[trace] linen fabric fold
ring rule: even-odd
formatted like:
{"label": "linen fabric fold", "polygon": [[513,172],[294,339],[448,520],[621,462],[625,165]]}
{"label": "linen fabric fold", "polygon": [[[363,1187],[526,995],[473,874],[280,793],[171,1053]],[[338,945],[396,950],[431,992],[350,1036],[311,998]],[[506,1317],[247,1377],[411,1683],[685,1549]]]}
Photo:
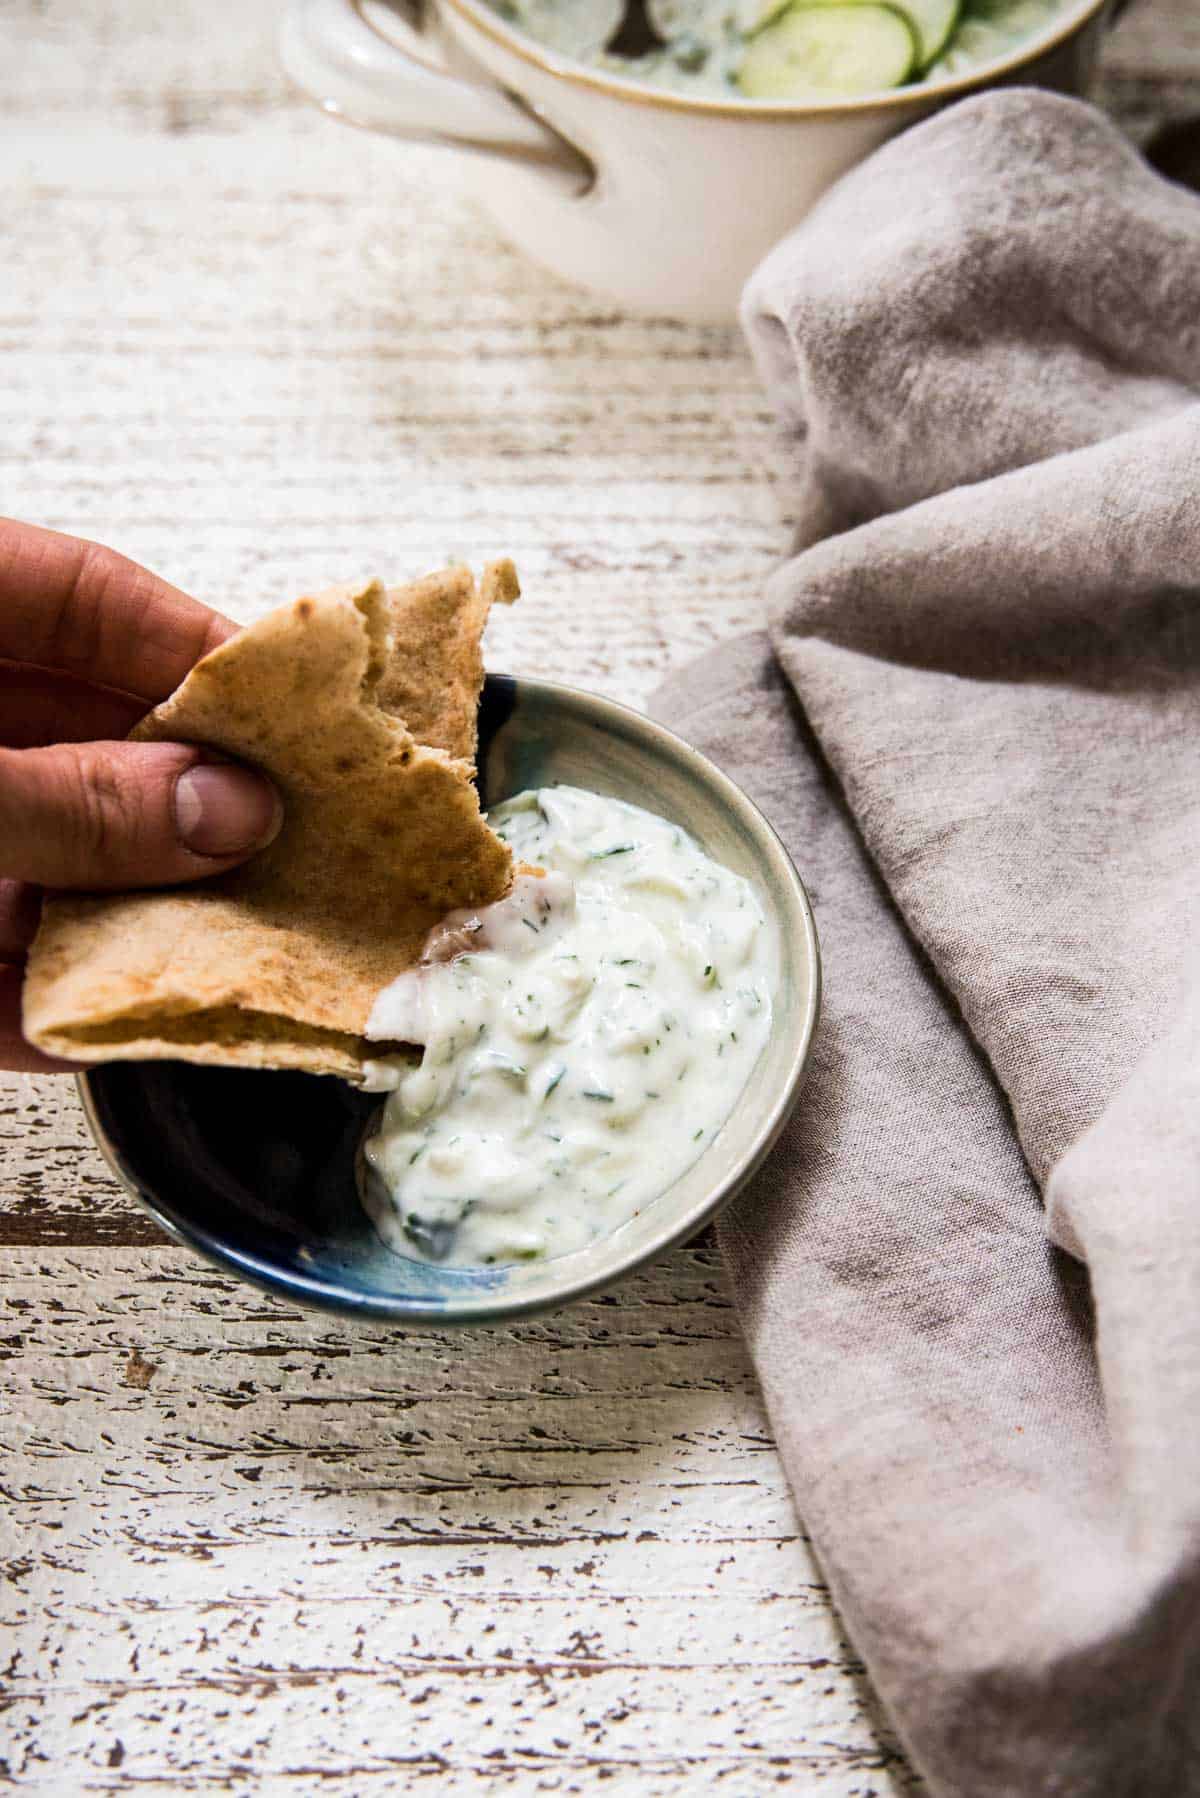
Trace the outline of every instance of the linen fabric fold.
{"label": "linen fabric fold", "polygon": [[956,1798],[1200,1794],[1200,199],[1157,178],[1099,113],[1058,96],[1008,89],[965,102],[894,141],[843,181],[751,278],[742,317],[779,418],[797,522],[796,552],[771,581],[771,635],[727,645],[670,682],[656,703],[764,805],[811,886],[824,950],[826,1003],[809,1086],[776,1158],[720,1230],[738,1302],[799,1506],[852,1635],[932,1791]]}

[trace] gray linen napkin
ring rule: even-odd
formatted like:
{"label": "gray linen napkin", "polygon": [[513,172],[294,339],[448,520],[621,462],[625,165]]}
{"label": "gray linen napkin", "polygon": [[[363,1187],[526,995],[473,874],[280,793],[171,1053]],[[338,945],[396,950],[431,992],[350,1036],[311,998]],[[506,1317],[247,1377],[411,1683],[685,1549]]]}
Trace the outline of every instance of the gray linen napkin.
{"label": "gray linen napkin", "polygon": [[853,1637],[932,1789],[964,1798],[1200,1794],[1200,200],[1154,176],[1100,115],[1058,96],[1007,90],[960,105],[896,140],[844,180],[751,279],[743,320],[783,425],[800,514],[798,552],[772,581],[772,635],[727,645],[668,684],[655,708],[727,767],[775,820],[810,885],[823,941],[827,998],[809,1086],[778,1154],[720,1236],[795,1496]]}

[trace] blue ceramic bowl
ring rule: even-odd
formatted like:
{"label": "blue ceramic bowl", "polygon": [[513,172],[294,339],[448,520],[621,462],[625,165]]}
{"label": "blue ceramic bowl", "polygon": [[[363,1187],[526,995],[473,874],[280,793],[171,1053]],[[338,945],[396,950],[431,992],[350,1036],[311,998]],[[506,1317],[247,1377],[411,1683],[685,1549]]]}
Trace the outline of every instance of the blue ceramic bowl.
{"label": "blue ceramic bowl", "polygon": [[380,1101],[332,1078],[153,1062],[107,1064],[79,1077],[92,1132],[113,1170],[173,1238],[288,1300],[380,1320],[447,1324],[495,1322],[545,1309],[595,1292],[696,1233],[751,1176],[771,1148],[797,1095],[819,1012],[819,951],[811,908],[797,873],[775,833],[743,793],[705,758],[661,726],[612,701],[555,684],[488,676],[480,713],[480,782],[485,806],[529,787],[568,783],[624,798],[683,824],[712,856],[752,881],[764,902],[776,970],[772,1034],[733,1114],[691,1168],[655,1201],[608,1236],[559,1259],[469,1270],[410,1260],[384,1247],[359,1202],[357,1182],[358,1145]]}

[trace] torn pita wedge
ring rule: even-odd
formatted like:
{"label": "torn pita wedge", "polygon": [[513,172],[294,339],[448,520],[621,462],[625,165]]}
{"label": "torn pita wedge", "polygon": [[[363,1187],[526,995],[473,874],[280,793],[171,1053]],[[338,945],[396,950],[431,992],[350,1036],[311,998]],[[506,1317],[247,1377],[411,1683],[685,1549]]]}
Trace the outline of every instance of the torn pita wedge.
{"label": "torn pita wedge", "polygon": [[[164,1057],[227,1065],[300,1069],[359,1079],[364,1061],[385,1051],[362,1034],[376,994],[417,958],[431,925],[453,908],[485,904],[503,895],[511,881],[511,853],[483,821],[472,780],[476,705],[482,677],[479,638],[492,597],[512,597],[512,565],[499,564],[478,592],[467,570],[454,570],[387,594],[378,583],[341,588],[279,608],[202,659],[175,693],[134,730],[135,739],[200,742],[265,768],[282,791],[286,820],[276,841],[240,869],[188,887],[118,895],[53,897],[47,903],[25,976],[24,1023],[28,1038],[47,1052],[83,1062]],[[432,740],[422,743],[397,711],[403,705]]]}
{"label": "torn pita wedge", "polygon": [[460,565],[445,569],[416,582],[387,591],[393,645],[375,695],[380,706],[401,719],[419,742],[467,759],[474,759],[478,701],[484,678],[481,638],[492,604],[513,604],[520,592],[514,563],[506,559],[488,564],[478,588],[469,569]]}

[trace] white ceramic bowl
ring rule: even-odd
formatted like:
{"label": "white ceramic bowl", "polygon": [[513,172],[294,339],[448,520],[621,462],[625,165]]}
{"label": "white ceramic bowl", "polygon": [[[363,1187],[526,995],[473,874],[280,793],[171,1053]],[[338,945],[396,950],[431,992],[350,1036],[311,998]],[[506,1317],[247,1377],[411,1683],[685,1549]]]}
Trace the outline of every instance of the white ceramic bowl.
{"label": "white ceramic bowl", "polygon": [[1009,54],[962,75],[866,97],[811,103],[723,100],[680,95],[629,82],[556,55],[504,23],[484,0],[427,0],[420,19],[405,26],[395,11],[365,17],[358,0],[290,0],[280,36],[283,64],[297,85],[331,115],[395,137],[453,145],[472,151],[468,177],[504,232],[532,258],[629,310],[714,321],[731,319],[744,281],[767,250],[801,219],[829,184],[891,136],[957,98],[996,84],[1029,83],[1078,95],[1085,91],[1112,0],[1072,0],[1052,23]]}

